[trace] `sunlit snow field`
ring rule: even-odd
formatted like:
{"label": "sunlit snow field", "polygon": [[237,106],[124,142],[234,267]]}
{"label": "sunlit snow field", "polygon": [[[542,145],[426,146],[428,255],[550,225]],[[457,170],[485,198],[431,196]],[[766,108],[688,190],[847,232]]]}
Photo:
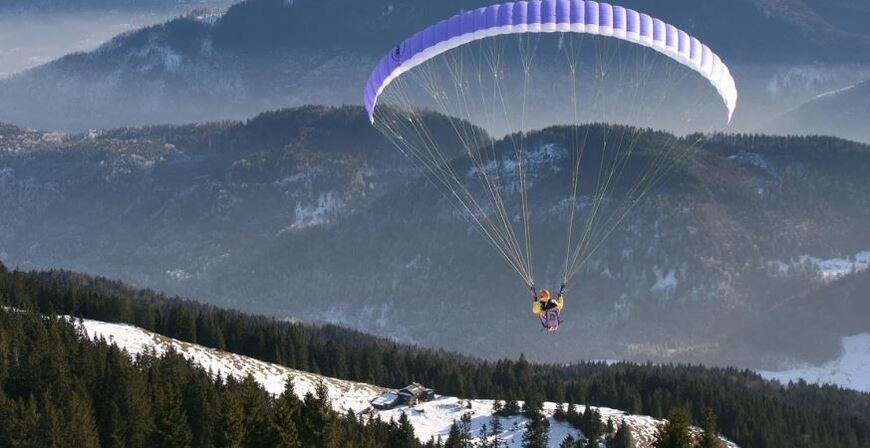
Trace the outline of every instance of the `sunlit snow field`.
{"label": "sunlit snow field", "polygon": [[[471,413],[473,434],[478,435],[484,424],[491,428],[493,420],[493,400],[469,399],[437,395],[435,400],[410,407],[403,406],[389,411],[373,411],[368,402],[388,389],[378,386],[331,378],[296,370],[247,357],[176,340],[129,325],[69,318],[92,340],[102,339],[117,346],[132,355],[150,352],[159,355],[173,349],[194,363],[224,378],[230,376],[240,379],[250,375],[270,393],[281,394],[288,376],[293,377],[294,391],[300,396],[313,391],[321,380],[326,385],[333,409],[343,413],[349,410],[361,415],[376,414],[383,420],[398,419],[403,411],[414,427],[416,435],[424,442],[434,437],[446,440],[451,424],[467,413]],[[648,416],[630,415],[615,409],[597,408],[605,421],[610,418],[630,426],[639,448],[649,447],[661,422]],[[544,412],[550,419],[550,447],[557,447],[568,434],[579,436],[578,432],[566,423],[555,421],[552,416],[558,404],[544,402]],[[520,447],[526,419],[521,416],[502,418],[503,431],[499,437],[511,447]],[[728,442],[727,448],[738,448],[735,444]],[[585,408],[578,405],[578,411],[582,412]]]}

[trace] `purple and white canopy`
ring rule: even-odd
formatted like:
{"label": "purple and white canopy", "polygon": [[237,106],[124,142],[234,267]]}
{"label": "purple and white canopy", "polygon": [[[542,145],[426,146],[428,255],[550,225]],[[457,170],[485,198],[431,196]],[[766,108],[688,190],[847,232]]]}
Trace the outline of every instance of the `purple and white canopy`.
{"label": "purple and white canopy", "polygon": [[556,32],[570,32],[609,36],[650,47],[698,72],[715,87],[726,105],[729,123],[735,110],[738,95],[734,80],[728,68],[710,48],[685,32],[660,20],[628,8],[593,1],[575,0],[535,0],[498,4],[462,13],[427,28],[404,41],[392,51],[383,57],[374,69],[366,86],[364,98],[370,121],[374,122],[374,111],[380,94],[393,80],[415,67],[447,51],[473,41],[504,34]]}

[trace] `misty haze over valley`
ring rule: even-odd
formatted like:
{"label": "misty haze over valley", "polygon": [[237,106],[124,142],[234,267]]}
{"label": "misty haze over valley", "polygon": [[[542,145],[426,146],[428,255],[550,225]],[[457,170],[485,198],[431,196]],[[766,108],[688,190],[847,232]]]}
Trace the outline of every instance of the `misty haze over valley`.
{"label": "misty haze over valley", "polygon": [[[429,22],[477,5],[457,1],[436,3],[419,0],[360,4],[344,0],[286,2],[282,0],[257,0],[238,5],[219,15],[193,15],[119,36],[91,52],[64,57],[0,83],[0,120],[39,129],[73,131],[134,125],[182,123],[249,118],[262,111],[309,104],[360,104],[360,88],[374,62],[390,45]],[[679,0],[658,3],[657,9],[675,24],[690,31],[704,30],[705,40],[720,51],[740,81],[742,100],[732,130],[752,132],[825,133],[870,142],[860,119],[868,108],[867,89],[850,88],[870,78],[870,31],[852,18],[868,14],[868,2],[807,0],[779,2],[761,0],[717,1],[683,7]],[[645,9],[646,2],[630,1],[626,5]],[[331,22],[330,28],[316,25]]]}
{"label": "misty haze over valley", "polygon": [[195,12],[195,15],[218,14],[231,4],[230,0],[224,1],[203,0],[199,1],[155,2],[142,1],[137,3],[109,2],[73,5],[77,2],[21,2],[9,1],[0,3],[0,79],[5,78],[52,61],[68,54],[92,51],[115,36]]}

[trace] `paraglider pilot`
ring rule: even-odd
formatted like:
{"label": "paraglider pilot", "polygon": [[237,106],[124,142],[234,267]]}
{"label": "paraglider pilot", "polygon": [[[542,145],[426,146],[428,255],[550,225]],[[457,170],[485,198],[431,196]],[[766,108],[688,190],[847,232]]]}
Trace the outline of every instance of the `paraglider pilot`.
{"label": "paraglider pilot", "polygon": [[552,332],[557,330],[560,322],[561,312],[564,305],[564,292],[566,285],[562,283],[558,295],[554,298],[547,289],[543,289],[538,293],[534,285],[530,286],[533,296],[532,313],[539,316],[542,324],[547,330]]}

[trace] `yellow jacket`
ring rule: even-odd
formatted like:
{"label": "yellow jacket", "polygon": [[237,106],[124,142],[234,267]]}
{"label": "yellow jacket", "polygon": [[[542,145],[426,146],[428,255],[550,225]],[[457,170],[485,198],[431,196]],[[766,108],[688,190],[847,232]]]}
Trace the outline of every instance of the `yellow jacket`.
{"label": "yellow jacket", "polygon": [[[532,303],[532,313],[537,315],[541,313],[544,308],[544,306],[548,300],[539,300]],[[556,304],[556,308],[561,311],[564,305],[564,297],[560,294],[553,300]]]}

